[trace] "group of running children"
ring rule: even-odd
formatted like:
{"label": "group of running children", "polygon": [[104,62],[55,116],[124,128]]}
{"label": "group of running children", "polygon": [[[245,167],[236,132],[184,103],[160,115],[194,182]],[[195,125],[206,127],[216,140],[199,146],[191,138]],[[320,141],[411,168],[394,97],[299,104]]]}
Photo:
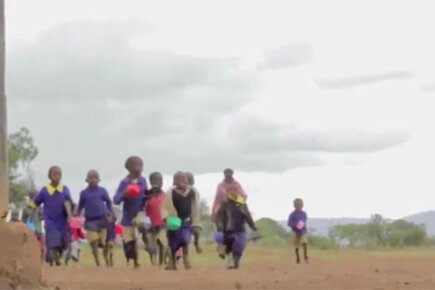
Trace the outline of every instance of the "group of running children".
{"label": "group of running children", "polygon": [[[139,268],[138,235],[142,238],[153,265],[164,265],[167,270],[177,270],[177,260],[182,259],[185,269],[190,269],[189,246],[193,237],[196,252],[201,253],[199,238],[201,230],[199,206],[199,194],[194,185],[193,174],[182,172],[175,173],[172,186],[167,192],[163,192],[163,176],[158,171],[149,175],[150,188],[142,175],[143,163],[141,157],[131,156],[124,163],[129,175],[121,180],[113,200],[114,205],[122,205],[122,238],[124,253],[128,264],[132,261],[135,268]],[[74,204],[68,187],[61,183],[62,172],[60,167],[53,165],[48,171],[49,184],[40,190],[39,194],[31,196],[30,208],[36,211],[42,207],[45,230],[44,243],[40,232],[36,234],[39,240],[46,245],[43,251],[46,262],[52,265],[61,265],[62,256],[66,257],[64,263],[68,263],[69,259],[78,260],[78,240],[85,238],[90,244],[96,265],[100,266],[99,250],[102,249],[105,264],[109,267],[113,266],[113,248],[118,230],[111,200],[107,191],[104,187],[99,186],[100,176],[96,170],[90,170],[85,178],[89,186],[81,192],[78,204]],[[248,240],[245,226],[247,223],[252,230],[255,238],[261,237],[246,204],[247,197],[240,184],[235,180],[231,169],[225,169],[223,182],[219,184],[212,210],[212,215],[216,228],[215,238],[219,256],[223,259],[227,259],[229,269],[238,269]],[[307,214],[302,210],[303,204],[302,199],[295,199],[294,204],[295,209],[288,218],[288,226],[292,228],[297,263],[300,263],[299,248],[303,247],[305,262],[308,262],[306,231]],[[84,225],[80,217],[84,211]]]}

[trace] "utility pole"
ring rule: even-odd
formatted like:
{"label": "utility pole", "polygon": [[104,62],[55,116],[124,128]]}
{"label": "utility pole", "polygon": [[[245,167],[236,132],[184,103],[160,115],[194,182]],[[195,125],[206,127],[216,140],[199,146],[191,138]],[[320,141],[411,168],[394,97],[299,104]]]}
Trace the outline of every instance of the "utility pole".
{"label": "utility pole", "polygon": [[7,213],[9,202],[9,194],[8,161],[7,138],[7,110],[6,106],[5,83],[5,21],[4,4],[4,0],[0,0],[0,217],[3,218]]}

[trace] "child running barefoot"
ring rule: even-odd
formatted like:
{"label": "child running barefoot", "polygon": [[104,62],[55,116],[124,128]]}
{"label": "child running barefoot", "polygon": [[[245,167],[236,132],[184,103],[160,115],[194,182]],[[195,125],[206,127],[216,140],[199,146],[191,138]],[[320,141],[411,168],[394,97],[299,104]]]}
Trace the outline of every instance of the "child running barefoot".
{"label": "child running barefoot", "polygon": [[145,211],[151,222],[151,226],[148,232],[148,251],[150,256],[151,262],[153,265],[157,264],[157,256],[159,256],[159,265],[163,265],[165,263],[168,252],[167,246],[168,244],[166,228],[166,224],[163,219],[162,210],[163,202],[166,196],[165,192],[162,190],[163,182],[163,178],[160,172],[155,172],[149,175],[149,180],[152,188],[148,190],[146,196],[146,204]]}
{"label": "child running barefoot", "polygon": [[295,210],[290,214],[288,220],[288,226],[292,229],[293,233],[292,239],[294,247],[295,247],[296,261],[297,264],[300,264],[300,257],[299,250],[301,246],[303,247],[304,257],[305,263],[308,263],[307,243],[308,244],[306,236],[307,230],[307,216],[306,212],[302,210],[304,205],[303,200],[299,198],[297,198],[293,201]]}
{"label": "child running barefoot", "polygon": [[[197,253],[201,253],[202,251],[202,249],[199,244],[200,234],[200,229],[202,229],[197,227],[193,229],[194,241],[194,245]],[[192,173],[188,172],[186,172],[187,179],[189,187],[196,192],[197,197],[200,198],[198,190],[196,189],[194,185],[195,183],[194,175]]]}
{"label": "child running barefoot", "polygon": [[[191,239],[193,228],[200,228],[199,204],[197,193],[188,186],[186,173],[182,172],[177,172],[174,177],[175,181],[175,186],[168,191],[164,203],[164,209],[166,210],[168,227],[168,233],[169,245],[171,253],[167,270],[176,270],[176,257],[175,257],[177,250],[181,248],[183,252],[183,261],[185,269],[190,269],[191,265],[189,257],[189,246]],[[176,229],[170,229],[170,220],[176,220],[180,220],[180,226]]]}
{"label": "child running barefoot", "polygon": [[33,207],[37,207],[44,203],[43,211],[45,226],[46,261],[51,265],[55,264],[58,266],[61,264],[60,259],[64,250],[65,250],[69,243],[70,235],[68,223],[70,216],[70,206],[72,201],[69,189],[61,183],[62,172],[61,168],[57,166],[54,166],[49,169],[48,176],[50,183],[41,189],[39,193],[34,200]]}
{"label": "child running barefoot", "polygon": [[136,268],[140,267],[137,247],[136,226],[136,218],[143,209],[145,200],[145,191],[147,188],[147,184],[146,179],[142,176],[143,166],[143,162],[141,158],[136,156],[130,156],[125,163],[125,167],[128,171],[128,176],[121,180],[113,201],[116,205],[123,204],[123,215],[121,223],[123,227],[123,241],[124,251],[128,264],[130,260],[134,260],[134,267]]}
{"label": "child running barefoot", "polygon": [[106,214],[106,208],[110,211],[112,211],[112,204],[107,191],[105,188],[99,186],[100,179],[99,174],[96,170],[91,170],[87,173],[86,182],[88,183],[88,187],[81,192],[79,201],[78,214],[80,214],[84,208],[85,214],[85,226],[87,239],[90,243],[96,266],[100,266],[100,263],[98,249],[105,246],[107,232],[106,231],[107,223]]}
{"label": "child running barefoot", "polygon": [[112,267],[114,266],[113,259],[113,249],[115,242],[117,233],[116,232],[116,220],[115,216],[111,211],[107,211],[106,213],[107,225],[106,231],[107,231],[106,239],[106,243],[103,252],[104,259],[107,267]]}
{"label": "child running barefoot", "polygon": [[225,253],[228,258],[228,269],[239,269],[240,261],[247,244],[247,235],[245,227],[246,222],[252,230],[256,232],[257,229],[246,204],[245,198],[233,192],[227,194],[226,198],[224,198],[216,216],[216,224],[218,232],[223,232],[223,244],[225,248]]}

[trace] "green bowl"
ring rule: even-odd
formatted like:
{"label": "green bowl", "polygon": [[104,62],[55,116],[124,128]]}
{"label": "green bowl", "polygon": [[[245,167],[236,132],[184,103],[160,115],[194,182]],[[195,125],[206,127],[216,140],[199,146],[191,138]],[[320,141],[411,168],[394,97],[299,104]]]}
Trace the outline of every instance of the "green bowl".
{"label": "green bowl", "polygon": [[167,219],[167,229],[170,231],[174,231],[179,230],[182,224],[182,220],[177,216],[169,216]]}

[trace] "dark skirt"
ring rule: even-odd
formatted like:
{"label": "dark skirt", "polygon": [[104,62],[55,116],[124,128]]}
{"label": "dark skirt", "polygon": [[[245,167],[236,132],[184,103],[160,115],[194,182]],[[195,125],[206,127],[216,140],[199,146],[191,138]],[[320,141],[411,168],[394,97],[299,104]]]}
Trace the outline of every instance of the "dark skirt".
{"label": "dark skirt", "polygon": [[180,248],[185,246],[189,246],[191,242],[192,231],[192,227],[190,222],[185,222],[178,231],[168,231],[168,235],[169,245],[172,251],[176,251]]}
{"label": "dark skirt", "polygon": [[232,231],[228,232],[224,232],[224,243],[226,250],[227,253],[231,253],[235,256],[242,256],[247,244],[247,237],[246,232],[243,232]]}
{"label": "dark skirt", "polygon": [[98,232],[107,228],[107,220],[105,216],[103,216],[103,217],[90,220],[87,219],[86,218],[84,228],[85,226],[85,230]]}

